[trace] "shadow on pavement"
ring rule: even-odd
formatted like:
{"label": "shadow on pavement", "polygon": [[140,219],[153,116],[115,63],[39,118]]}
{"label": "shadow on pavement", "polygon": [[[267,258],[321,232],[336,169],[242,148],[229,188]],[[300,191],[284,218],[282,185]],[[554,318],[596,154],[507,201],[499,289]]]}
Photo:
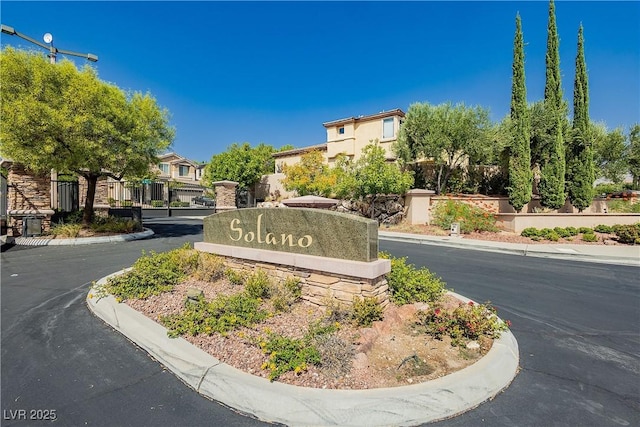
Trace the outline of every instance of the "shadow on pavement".
{"label": "shadow on pavement", "polygon": [[199,235],[203,233],[203,228],[202,224],[169,223],[165,222],[155,222],[151,220],[144,222],[144,226],[153,230],[154,234],[151,238],[157,238],[176,237],[194,235]]}

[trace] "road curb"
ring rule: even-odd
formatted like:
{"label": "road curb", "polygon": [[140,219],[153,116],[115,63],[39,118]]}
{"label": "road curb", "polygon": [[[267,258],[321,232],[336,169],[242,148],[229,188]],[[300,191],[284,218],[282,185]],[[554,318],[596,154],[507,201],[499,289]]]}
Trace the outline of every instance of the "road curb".
{"label": "road curb", "polygon": [[[232,408],[266,421],[298,426],[410,426],[453,417],[474,408],[495,396],[508,386],[518,372],[519,354],[517,341],[510,331],[503,332],[486,355],[469,367],[438,379],[415,385],[365,390],[331,390],[299,387],[270,381],[244,372],[225,364],[181,338],[168,338],[165,328],[123,303],[118,303],[113,296],[97,298],[91,289],[86,299],[89,309],[106,323],[149,353],[152,357],[165,366],[186,384],[201,394]],[[93,287],[106,283],[107,279],[126,271],[122,270],[99,280]],[[470,299],[454,294],[465,302]]]}
{"label": "road curb", "polygon": [[110,243],[121,242],[144,239],[154,235],[154,231],[145,227],[143,232],[115,235],[111,236],[97,237],[73,238],[67,239],[53,239],[30,237],[21,237],[15,238],[13,243],[17,245],[32,246],[61,246],[72,245],[70,246],[103,243]]}
{"label": "road curb", "polygon": [[[573,249],[567,249],[565,244],[550,249],[540,245],[504,243],[500,246],[494,242],[487,242],[479,240],[470,240],[459,237],[436,237],[403,233],[379,231],[380,240],[451,247],[458,249],[475,250],[531,257],[598,263],[633,266],[640,267],[640,248],[636,249],[636,253],[616,254],[579,252]],[[634,250],[627,248],[626,253]]]}

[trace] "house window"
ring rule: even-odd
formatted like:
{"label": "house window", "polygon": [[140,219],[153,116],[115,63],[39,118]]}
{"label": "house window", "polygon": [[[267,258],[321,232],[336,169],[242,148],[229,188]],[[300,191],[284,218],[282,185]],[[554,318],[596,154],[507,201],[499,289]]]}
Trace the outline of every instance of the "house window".
{"label": "house window", "polygon": [[189,166],[185,166],[181,165],[179,167],[179,176],[182,177],[189,176]]}
{"label": "house window", "polygon": [[164,175],[169,175],[169,164],[164,163],[160,163],[158,166],[163,176]]}
{"label": "house window", "polygon": [[342,135],[346,132],[345,131],[344,127],[340,127],[339,129],[338,127],[338,134]]}
{"label": "house window", "polygon": [[394,121],[393,117],[389,117],[391,118],[387,118],[383,119],[383,139],[387,139],[395,137],[394,136]]}

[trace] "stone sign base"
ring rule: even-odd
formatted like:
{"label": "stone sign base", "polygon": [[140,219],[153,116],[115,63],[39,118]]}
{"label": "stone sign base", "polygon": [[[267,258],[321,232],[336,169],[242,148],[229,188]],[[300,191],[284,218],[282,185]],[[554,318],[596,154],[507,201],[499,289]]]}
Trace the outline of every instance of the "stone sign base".
{"label": "stone sign base", "polygon": [[374,297],[383,308],[389,304],[389,289],[385,276],[390,270],[390,261],[383,259],[371,262],[352,261],[296,254],[281,253],[257,249],[241,248],[202,242],[197,242],[193,245],[197,250],[222,256],[227,267],[237,271],[253,272],[261,268],[269,277],[278,282],[284,282],[287,278],[294,277],[299,279],[302,286],[302,299],[314,305],[324,306],[328,303],[337,301],[344,306],[351,306],[355,298]]}

